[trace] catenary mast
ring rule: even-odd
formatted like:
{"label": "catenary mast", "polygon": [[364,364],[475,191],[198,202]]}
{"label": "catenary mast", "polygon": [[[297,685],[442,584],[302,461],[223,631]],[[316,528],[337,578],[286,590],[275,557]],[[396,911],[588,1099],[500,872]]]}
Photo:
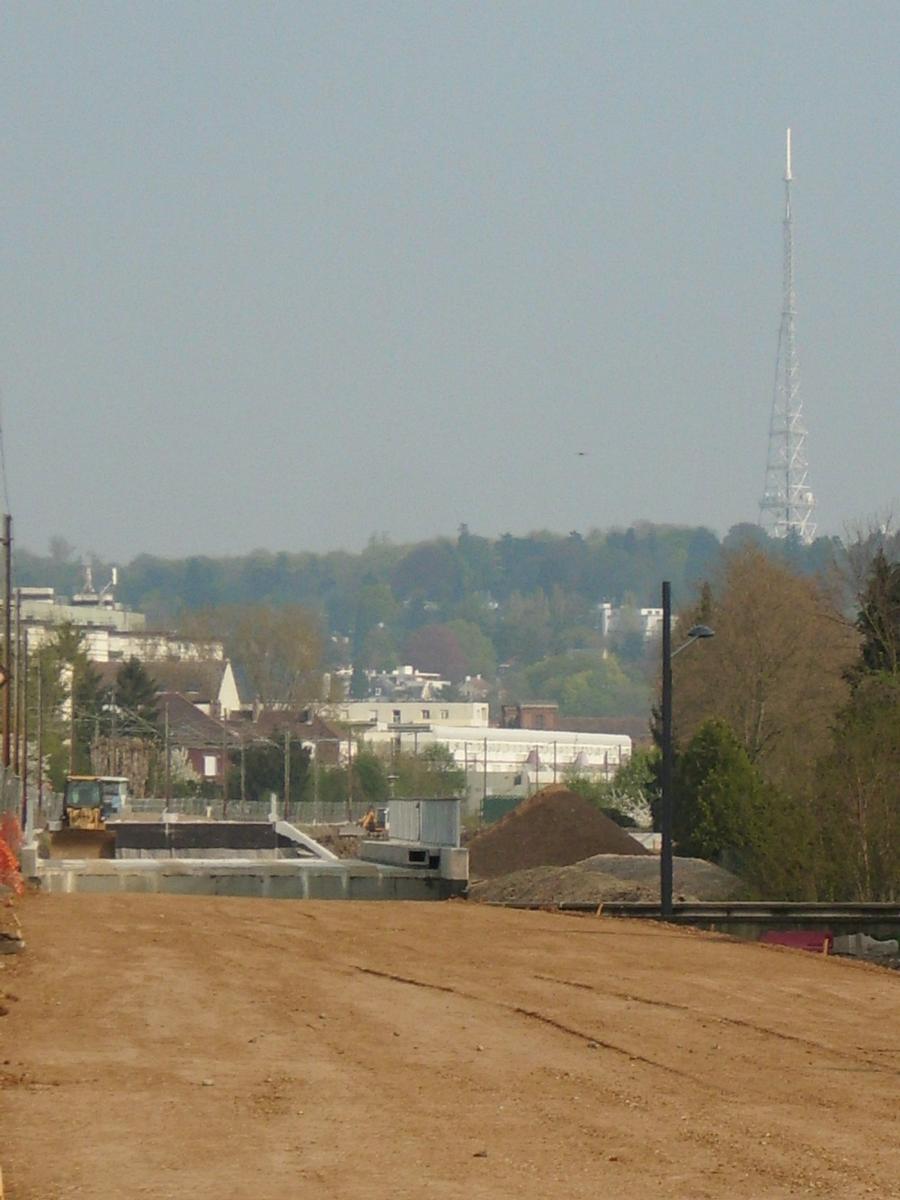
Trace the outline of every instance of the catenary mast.
{"label": "catenary mast", "polygon": [[778,340],[775,386],[770,425],[765,492],[760,505],[760,522],[773,537],[795,536],[804,543],[812,542],[817,528],[813,520],[815,500],[809,484],[806,451],[806,430],[803,420],[795,337],[796,300],[794,283],[793,226],[791,203],[791,129],[786,132],[785,208],[783,224],[784,253],[782,314]]}

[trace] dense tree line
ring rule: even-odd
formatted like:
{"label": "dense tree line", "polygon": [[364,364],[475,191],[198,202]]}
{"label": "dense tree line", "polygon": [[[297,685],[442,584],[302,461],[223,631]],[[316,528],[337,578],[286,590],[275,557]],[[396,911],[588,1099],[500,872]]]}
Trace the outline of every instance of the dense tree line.
{"label": "dense tree line", "polygon": [[[627,596],[642,606],[657,604],[660,579],[671,579],[676,599],[686,599],[695,585],[714,571],[722,553],[752,541],[801,574],[816,574],[829,565],[837,542],[823,537],[810,546],[784,541],[772,542],[754,525],[738,525],[721,540],[708,528],[639,524],[628,529],[562,535],[546,532],[492,539],[476,535],[462,525],[457,536],[405,546],[374,537],[362,552],[297,553],[257,551],[239,557],[166,559],[140,554],[123,568],[118,593],[123,602],[165,621],[184,611],[254,603],[303,605],[322,614],[329,629],[351,633],[384,619],[383,605],[397,604],[412,611],[407,627],[427,623],[429,612],[438,611],[446,617],[473,596],[485,596],[503,604],[514,596],[552,596],[555,590],[594,602],[604,598],[620,604]],[[70,547],[54,538],[51,553],[42,556],[21,548],[15,552],[15,578],[21,585],[50,585],[66,595],[82,589],[82,568]],[[94,558],[94,580],[104,580],[109,566]]]}
{"label": "dense tree line", "polygon": [[715,629],[716,637],[675,662],[675,837],[679,853],[709,858],[739,873],[754,893],[771,898],[896,901],[900,896],[900,590],[900,565],[878,547],[860,584],[855,613],[849,615],[832,590],[768,560],[757,550],[745,550],[731,559],[718,586],[707,588],[679,624],[682,634],[700,616]]}
{"label": "dense tree line", "polygon": [[[122,570],[119,598],[160,624],[176,625],[187,633],[223,636],[248,688],[260,698],[293,701],[318,695],[315,682],[324,668],[353,663],[355,692],[365,691],[365,670],[390,668],[403,661],[440,674],[455,684],[474,674],[496,682],[496,696],[555,700],[568,715],[633,715],[645,712],[653,681],[637,628],[626,628],[605,644],[599,635],[599,601],[635,608],[658,605],[661,579],[672,580],[674,597],[686,603],[735,548],[748,542],[764,547],[767,556],[806,577],[823,572],[834,559],[837,543],[823,538],[809,547],[788,541],[770,542],[755,525],[736,526],[721,540],[707,528],[643,524],[623,530],[485,538],[461,526],[456,536],[405,546],[374,538],[361,553],[294,554],[260,551],[234,558],[195,557],[170,561],[141,554]],[[81,568],[62,539],[54,539],[47,557],[19,550],[15,564],[17,583],[49,584],[65,595],[81,588]],[[106,565],[95,563],[94,579],[105,579]]]}

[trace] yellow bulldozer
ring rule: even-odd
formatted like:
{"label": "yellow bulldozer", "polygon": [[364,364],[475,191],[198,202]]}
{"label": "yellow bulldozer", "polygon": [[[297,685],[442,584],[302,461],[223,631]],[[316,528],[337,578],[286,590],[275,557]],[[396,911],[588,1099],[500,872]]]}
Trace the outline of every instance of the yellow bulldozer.
{"label": "yellow bulldozer", "polygon": [[77,858],[113,858],[115,853],[115,832],[108,827],[108,822],[119,815],[127,803],[127,780],[123,777],[101,776],[69,776],[65,782],[62,817],[50,831],[49,856],[54,859]]}

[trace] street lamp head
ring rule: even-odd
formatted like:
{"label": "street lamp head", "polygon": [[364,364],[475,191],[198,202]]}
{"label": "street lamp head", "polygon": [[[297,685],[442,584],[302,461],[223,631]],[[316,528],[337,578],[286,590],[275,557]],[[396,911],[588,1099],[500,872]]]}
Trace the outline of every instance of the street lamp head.
{"label": "street lamp head", "polygon": [[715,631],[709,627],[703,624],[692,627],[688,632],[689,639],[700,639],[715,637]]}

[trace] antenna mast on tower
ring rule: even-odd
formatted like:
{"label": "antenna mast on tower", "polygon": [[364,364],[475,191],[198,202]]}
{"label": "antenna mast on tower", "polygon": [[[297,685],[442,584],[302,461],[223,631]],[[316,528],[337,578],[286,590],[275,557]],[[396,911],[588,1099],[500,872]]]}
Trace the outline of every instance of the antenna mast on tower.
{"label": "antenna mast on tower", "polygon": [[760,505],[760,522],[773,537],[797,536],[804,544],[815,538],[816,526],[813,520],[815,499],[808,482],[808,467],[806,453],[806,434],[799,391],[799,373],[795,340],[795,303],[791,193],[791,129],[786,130],[785,208],[783,224],[784,249],[783,300],[777,352],[775,387],[770,425],[765,492]]}

